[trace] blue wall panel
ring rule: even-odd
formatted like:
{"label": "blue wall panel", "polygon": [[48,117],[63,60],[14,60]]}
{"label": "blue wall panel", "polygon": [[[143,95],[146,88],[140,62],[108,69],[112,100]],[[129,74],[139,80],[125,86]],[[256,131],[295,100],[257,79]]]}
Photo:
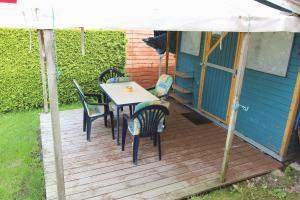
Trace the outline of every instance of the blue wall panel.
{"label": "blue wall panel", "polygon": [[249,69],[246,69],[241,97],[241,104],[249,107],[250,108],[247,113],[240,108],[236,125],[239,132],[278,154],[280,150],[285,127],[293,94],[298,71],[300,64],[300,35],[298,32],[295,36],[288,68],[287,77],[281,77]]}
{"label": "blue wall panel", "polygon": [[185,72],[186,73],[194,76],[194,79],[183,79],[179,77],[176,77],[176,84],[182,87],[193,91],[193,94],[182,94],[178,92],[176,94],[192,101],[192,106],[196,108],[198,99],[199,87],[200,78],[201,70],[200,62],[202,61],[203,48],[204,42],[204,34],[202,34],[200,50],[199,56],[195,56],[184,53],[181,53],[179,50],[176,70],[181,72]]}

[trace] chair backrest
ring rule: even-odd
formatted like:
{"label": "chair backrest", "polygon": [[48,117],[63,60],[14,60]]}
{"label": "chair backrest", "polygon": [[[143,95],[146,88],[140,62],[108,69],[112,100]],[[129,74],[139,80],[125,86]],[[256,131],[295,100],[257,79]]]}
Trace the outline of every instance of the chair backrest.
{"label": "chair backrest", "polygon": [[74,79],[73,78],[73,82],[75,86],[76,91],[78,94],[81,102],[85,111],[88,112],[88,107],[87,103],[86,98],[80,86],[76,80]]}
{"label": "chair backrest", "polygon": [[116,83],[129,82],[129,80],[130,82],[129,77],[114,77],[109,79],[105,82],[108,83]]}
{"label": "chair backrest", "polygon": [[155,87],[155,92],[157,96],[160,96],[167,95],[170,90],[171,87],[173,82],[173,79],[171,75],[164,74],[160,76]]}
{"label": "chair backrest", "polygon": [[165,116],[169,114],[169,111],[165,106],[161,105],[151,105],[143,108],[135,112],[132,117],[135,123],[137,122],[139,125],[139,136],[142,137],[149,137],[154,135],[157,134],[159,124],[164,120]]}
{"label": "chair backrest", "polygon": [[102,83],[106,83],[107,81],[108,80],[112,78],[118,77],[122,77],[125,75],[119,71],[115,68],[110,68],[106,70],[101,73],[99,77],[99,81],[100,85]]}

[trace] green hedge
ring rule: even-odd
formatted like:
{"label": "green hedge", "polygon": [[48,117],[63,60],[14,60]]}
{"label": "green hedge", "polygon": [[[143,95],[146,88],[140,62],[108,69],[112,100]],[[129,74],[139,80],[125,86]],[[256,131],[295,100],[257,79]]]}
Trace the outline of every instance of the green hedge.
{"label": "green hedge", "polygon": [[[72,79],[76,79],[82,86],[85,91],[95,91],[99,90],[97,80],[100,72],[111,66],[117,67],[121,70],[124,70],[126,54],[126,36],[124,32],[118,31],[86,31],[85,36],[85,57],[80,54],[81,42],[81,37],[80,30],[74,29],[70,30],[60,30],[55,32],[58,58],[59,80],[58,86],[59,88],[59,99],[60,103],[67,104],[77,102],[78,98],[76,94],[72,83]],[[28,110],[34,108],[41,107],[43,103],[42,94],[42,88],[40,72],[39,53],[37,36],[37,32],[32,32],[32,51],[29,53],[29,35],[28,30],[12,29],[0,29],[0,112],[4,112],[22,110]]]}

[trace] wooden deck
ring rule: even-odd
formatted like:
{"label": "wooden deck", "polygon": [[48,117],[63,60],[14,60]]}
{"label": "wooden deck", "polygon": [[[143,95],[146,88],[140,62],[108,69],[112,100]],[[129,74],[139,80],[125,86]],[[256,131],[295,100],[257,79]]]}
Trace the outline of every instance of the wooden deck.
{"label": "wooden deck", "polygon": [[[66,194],[68,199],[176,199],[196,194],[225,184],[219,182],[219,177],[226,137],[225,130],[211,123],[202,125],[195,125],[180,114],[191,111],[173,102],[171,108],[171,114],[167,120],[167,128],[162,137],[162,160],[158,162],[158,152],[149,139],[142,139],[140,145],[138,166],[132,164],[132,153],[131,142],[128,137],[124,153],[111,138],[110,128],[104,128],[103,118],[93,123],[91,142],[86,142],[86,135],[82,131],[82,110],[71,110],[61,112],[61,122]],[[228,176],[226,184],[237,182],[248,178],[266,173],[281,166],[281,164],[235,136],[233,145]],[[46,190],[47,199],[51,200],[56,198],[55,170],[51,132],[51,120],[49,114],[41,114],[41,130]]]}

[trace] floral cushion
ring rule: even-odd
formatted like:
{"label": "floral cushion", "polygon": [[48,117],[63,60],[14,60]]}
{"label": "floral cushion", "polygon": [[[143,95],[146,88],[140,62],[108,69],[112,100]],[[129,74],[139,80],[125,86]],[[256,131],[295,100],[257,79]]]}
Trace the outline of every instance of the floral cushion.
{"label": "floral cushion", "polygon": [[158,97],[160,97],[168,94],[169,91],[172,85],[173,81],[172,76],[166,74],[162,74],[164,75],[161,75],[155,87],[155,89],[149,91],[152,93],[152,94]]}
{"label": "floral cushion", "polygon": [[114,77],[109,79],[105,82],[108,83],[116,83],[129,82],[129,77]]}
{"label": "floral cushion", "polygon": [[[166,101],[162,100],[157,100],[159,101],[143,102],[138,104],[135,108],[135,112],[136,112],[148,106],[153,105],[162,105],[166,107],[167,108],[169,108],[170,103]],[[139,135],[140,133],[140,128],[141,126],[137,118],[133,120],[129,120],[128,123],[128,128],[129,132],[133,135]],[[157,132],[159,133],[163,132],[164,126],[163,124],[164,120],[163,118],[159,123]]]}
{"label": "floral cushion", "polygon": [[88,111],[88,115],[91,117],[97,116],[104,115],[105,111],[104,106],[102,105],[94,105],[86,104],[87,106]]}

